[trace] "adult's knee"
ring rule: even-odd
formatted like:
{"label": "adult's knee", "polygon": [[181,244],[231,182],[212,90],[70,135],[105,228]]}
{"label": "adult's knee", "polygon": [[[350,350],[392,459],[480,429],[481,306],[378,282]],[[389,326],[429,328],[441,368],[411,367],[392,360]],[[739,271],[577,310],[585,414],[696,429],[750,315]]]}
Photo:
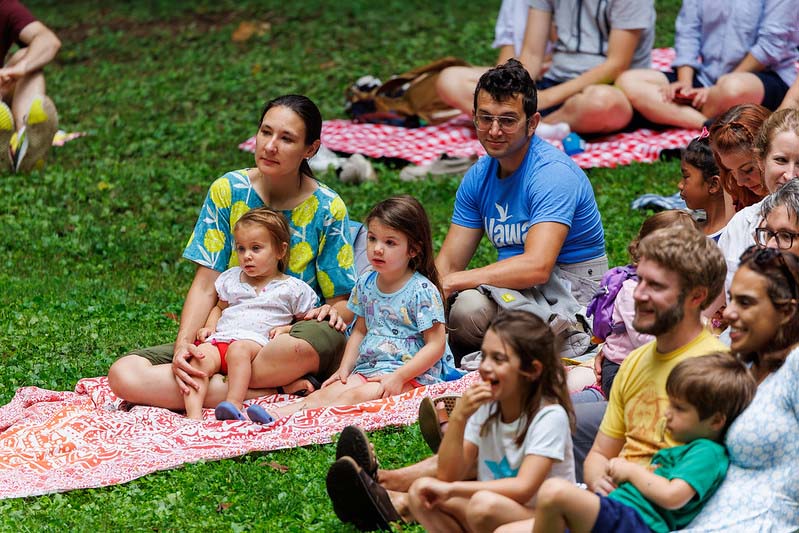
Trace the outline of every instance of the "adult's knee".
{"label": "adult's knee", "polygon": [[439,74],[436,80],[436,89],[441,100],[450,105],[456,104],[458,100],[457,96],[463,91],[464,84],[468,83],[467,68],[455,66],[443,69]]}
{"label": "adult's knee", "polygon": [[759,103],[762,99],[762,91],[756,86],[751,83],[751,78],[735,74],[725,74],[719,78],[711,93],[719,114],[733,106],[745,103]]}
{"label": "adult's knee", "polygon": [[617,131],[625,126],[632,118],[633,111],[632,106],[622,91],[618,88],[608,85],[592,85],[587,87],[578,95],[568,100],[564,106],[567,113],[570,108],[574,115],[579,116],[578,124],[585,124],[590,131],[595,132]]}
{"label": "adult's knee", "polygon": [[449,311],[448,323],[450,340],[461,346],[478,349],[489,324],[497,313],[497,304],[492,300],[476,289],[468,289],[458,294]]}
{"label": "adult's knee", "polygon": [[109,387],[115,395],[123,399],[130,399],[138,390],[139,380],[142,369],[145,365],[149,364],[147,360],[137,355],[129,354],[118,359],[112,364],[108,371],[107,376]]}
{"label": "adult's knee", "polygon": [[657,85],[652,78],[651,72],[645,69],[636,69],[625,71],[616,78],[615,85],[623,94],[630,103],[632,107],[637,108],[648,103],[659,99],[659,94]]}
{"label": "adult's knee", "polygon": [[500,500],[503,499],[498,494],[490,491],[483,490],[475,493],[470,497],[466,512],[466,518],[471,530],[482,531],[493,528],[497,521],[496,510]]}

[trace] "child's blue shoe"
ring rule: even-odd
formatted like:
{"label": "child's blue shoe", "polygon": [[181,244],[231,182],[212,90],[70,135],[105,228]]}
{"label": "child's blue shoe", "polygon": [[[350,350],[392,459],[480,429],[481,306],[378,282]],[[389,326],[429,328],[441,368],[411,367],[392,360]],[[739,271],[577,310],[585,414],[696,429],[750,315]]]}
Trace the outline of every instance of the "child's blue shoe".
{"label": "child's blue shoe", "polygon": [[246,418],[243,413],[236,408],[231,402],[223,401],[215,407],[215,416],[217,420],[237,420],[244,421]]}
{"label": "child's blue shoe", "polygon": [[269,424],[273,422],[274,418],[261,406],[257,404],[254,404],[247,408],[247,414],[250,420],[257,423],[262,424]]}

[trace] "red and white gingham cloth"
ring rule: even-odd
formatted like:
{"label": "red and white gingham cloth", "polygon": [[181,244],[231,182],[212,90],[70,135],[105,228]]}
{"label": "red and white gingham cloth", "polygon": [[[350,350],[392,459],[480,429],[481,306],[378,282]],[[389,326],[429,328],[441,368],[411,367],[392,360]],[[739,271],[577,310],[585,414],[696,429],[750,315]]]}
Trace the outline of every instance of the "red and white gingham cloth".
{"label": "red and white gingham cloth", "polygon": [[[346,153],[360,153],[373,158],[401,158],[418,165],[431,163],[445,154],[451,157],[471,157],[485,154],[469,118],[465,115],[439,125],[412,129],[378,124],[360,124],[341,119],[325,121],[322,130],[322,142],[328,149]],[[662,150],[682,147],[699,134],[698,130],[671,129],[657,132],[645,129],[629,133],[616,134],[588,143],[584,152],[572,157],[582,168],[601,167],[612,167],[638,162],[651,162],[656,160]],[[675,51],[670,48],[652,50],[652,67],[662,70],[669,70]],[[254,136],[238,146],[242,150],[254,152],[255,142]],[[549,141],[561,148],[559,141]]]}

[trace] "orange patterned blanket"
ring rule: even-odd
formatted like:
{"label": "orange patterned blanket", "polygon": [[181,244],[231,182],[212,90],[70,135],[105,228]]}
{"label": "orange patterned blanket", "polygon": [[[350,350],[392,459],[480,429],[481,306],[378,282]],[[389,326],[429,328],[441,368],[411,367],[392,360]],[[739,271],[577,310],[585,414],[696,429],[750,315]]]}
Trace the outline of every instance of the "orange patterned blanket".
{"label": "orange patterned blanket", "polygon": [[[270,426],[262,426],[248,422],[215,421],[212,410],[206,410],[204,422],[195,422],[168,410],[143,406],[120,411],[121,402],[110,390],[105,377],[81,379],[76,385],[75,392],[60,392],[31,387],[20,388],[11,402],[0,408],[0,498],[23,497],[124,483],[152,472],[173,468],[185,463],[234,457],[247,453],[331,442],[331,437],[347,425],[357,424],[369,431],[392,425],[410,425],[416,422],[419,402],[423,396],[462,392],[475,379],[476,373],[470,373],[459,380],[416,389],[402,395],[357,405],[301,411]],[[294,397],[277,395],[256,400],[262,404],[296,401]]]}

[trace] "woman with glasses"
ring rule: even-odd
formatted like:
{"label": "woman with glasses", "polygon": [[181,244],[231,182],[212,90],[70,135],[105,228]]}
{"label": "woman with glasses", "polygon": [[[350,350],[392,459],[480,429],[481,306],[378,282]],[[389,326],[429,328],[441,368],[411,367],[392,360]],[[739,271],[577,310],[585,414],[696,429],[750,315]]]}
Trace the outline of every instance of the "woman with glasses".
{"label": "woman with glasses", "polygon": [[761,204],[761,214],[762,220],[760,225],[755,231],[755,241],[761,248],[769,247],[787,251],[799,256],[799,180],[791,180],[773,194],[767,197]]}
{"label": "woman with glasses", "polygon": [[799,486],[796,469],[799,464],[799,314],[799,259],[792,253],[777,249],[752,246],[744,253],[730,289],[730,301],[723,313],[731,328],[731,351],[750,365],[758,384],[756,396],[750,405],[730,426],[725,439],[730,459],[730,467],[724,482],[699,515],[685,531],[796,531],[799,526]]}

